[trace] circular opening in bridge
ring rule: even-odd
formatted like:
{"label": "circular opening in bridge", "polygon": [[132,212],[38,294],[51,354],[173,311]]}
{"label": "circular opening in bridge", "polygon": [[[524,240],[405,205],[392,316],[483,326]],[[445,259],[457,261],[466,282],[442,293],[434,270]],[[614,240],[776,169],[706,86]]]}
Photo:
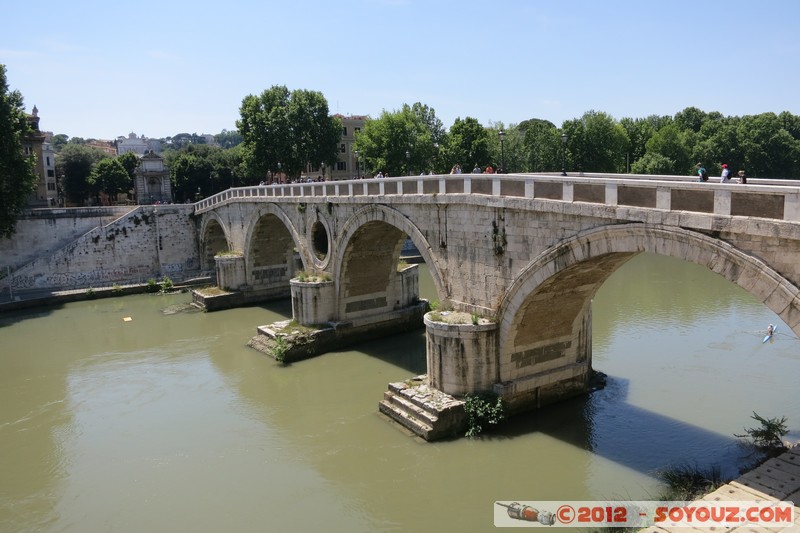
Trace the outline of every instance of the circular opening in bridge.
{"label": "circular opening in bridge", "polygon": [[328,234],[325,227],[321,222],[317,221],[312,226],[311,232],[313,251],[318,260],[323,260],[327,257],[329,248],[328,244],[329,244]]}

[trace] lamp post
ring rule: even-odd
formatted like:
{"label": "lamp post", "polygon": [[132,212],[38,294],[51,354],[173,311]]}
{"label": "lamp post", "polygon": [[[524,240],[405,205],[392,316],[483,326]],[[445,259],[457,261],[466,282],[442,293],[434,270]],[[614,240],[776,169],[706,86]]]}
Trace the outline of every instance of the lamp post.
{"label": "lamp post", "polygon": [[567,174],[565,168],[565,157],[566,145],[568,137],[566,133],[562,133],[561,137],[562,143],[562,171],[561,175],[563,176],[567,176]]}
{"label": "lamp post", "polygon": [[322,177],[323,181],[327,181],[325,171],[326,173],[326,166],[324,161],[320,164],[322,172]]}
{"label": "lamp post", "polygon": [[359,151],[355,149],[354,153],[356,157],[357,178],[358,179],[360,179],[360,168],[359,155]]}
{"label": "lamp post", "polygon": [[281,174],[281,162],[279,162],[277,163],[278,171],[277,182],[280,183],[282,183]]}
{"label": "lamp post", "polygon": [[407,150],[405,153],[406,157],[406,175],[410,175],[410,151]]}
{"label": "lamp post", "polygon": [[501,147],[501,167],[500,171],[505,174],[504,155],[504,147],[505,131],[501,129],[498,133],[500,141]]}

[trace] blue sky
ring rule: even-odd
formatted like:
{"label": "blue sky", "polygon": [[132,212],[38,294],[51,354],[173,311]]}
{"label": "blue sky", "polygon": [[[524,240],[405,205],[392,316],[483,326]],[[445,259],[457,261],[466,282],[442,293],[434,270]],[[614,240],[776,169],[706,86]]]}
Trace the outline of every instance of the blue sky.
{"label": "blue sky", "polygon": [[142,0],[133,2],[6,2],[0,34],[0,63],[6,64],[9,87],[22,93],[28,112],[37,105],[42,129],[78,137],[112,139],[130,132],[156,138],[181,133],[213,133],[234,129],[242,99],[277,85],[322,92],[332,113],[378,115],[418,101],[429,105],[448,129],[456,118],[474,117],[486,126],[499,121],[507,125],[531,118],[547,119],[559,126],[589,110],[604,111],[616,118],[670,115],[690,106],[731,116],[786,111],[800,115],[800,3],[796,0],[676,0],[670,1],[622,0],[367,0],[161,1]]}

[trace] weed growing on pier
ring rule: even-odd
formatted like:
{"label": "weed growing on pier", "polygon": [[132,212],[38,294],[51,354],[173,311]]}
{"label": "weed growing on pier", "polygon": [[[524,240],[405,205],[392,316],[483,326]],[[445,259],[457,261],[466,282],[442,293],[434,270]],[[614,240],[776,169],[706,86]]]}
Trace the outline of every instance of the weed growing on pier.
{"label": "weed growing on pier", "polygon": [[474,394],[466,396],[464,406],[468,419],[468,429],[465,436],[470,437],[475,437],[483,431],[485,425],[497,425],[505,419],[505,408],[501,398],[492,393],[486,393],[484,394]]}
{"label": "weed growing on pier", "polygon": [[289,349],[289,345],[287,341],[281,336],[276,336],[274,339],[274,344],[271,350],[272,355],[277,361],[281,363],[285,363],[287,353]]}

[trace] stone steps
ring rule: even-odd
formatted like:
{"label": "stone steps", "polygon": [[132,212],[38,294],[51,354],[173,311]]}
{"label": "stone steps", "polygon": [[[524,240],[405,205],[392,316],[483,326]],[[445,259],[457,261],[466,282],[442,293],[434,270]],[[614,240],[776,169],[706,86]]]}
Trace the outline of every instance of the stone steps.
{"label": "stone steps", "polygon": [[[414,416],[414,414],[403,410],[397,404],[385,399],[379,402],[379,408],[380,412],[389,417],[425,440],[430,440],[430,436],[433,431],[432,427],[426,424]],[[385,394],[394,394],[388,392]]]}
{"label": "stone steps", "polygon": [[427,386],[426,376],[418,376],[404,382],[389,383],[389,390],[384,393],[384,399],[379,402],[379,410],[417,435],[429,441],[452,436],[464,431],[466,423],[466,416],[464,410],[464,402],[442,392]]}

